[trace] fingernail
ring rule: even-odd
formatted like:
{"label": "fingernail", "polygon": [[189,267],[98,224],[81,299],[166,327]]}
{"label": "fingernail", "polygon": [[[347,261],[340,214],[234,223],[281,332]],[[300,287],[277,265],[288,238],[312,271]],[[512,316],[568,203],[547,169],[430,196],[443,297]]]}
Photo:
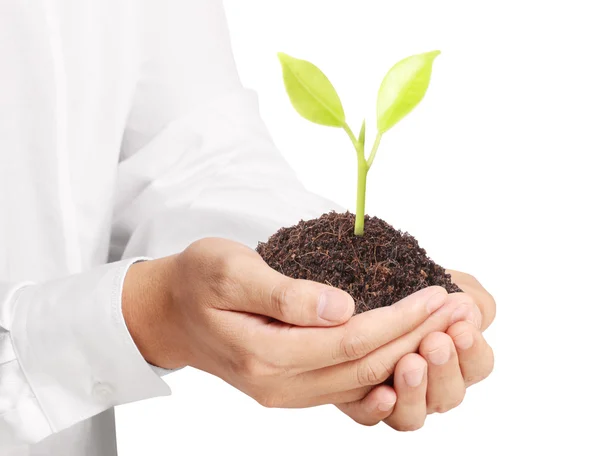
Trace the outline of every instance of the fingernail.
{"label": "fingernail", "polygon": [[427,357],[430,362],[435,365],[442,365],[446,363],[450,358],[450,348],[447,346],[443,346],[428,353]]}
{"label": "fingernail", "polygon": [[456,347],[462,350],[466,350],[470,348],[473,344],[474,342],[472,334],[469,332],[465,332],[454,338],[454,343]]}
{"label": "fingernail", "polygon": [[473,313],[472,312],[469,307],[469,306],[465,304],[456,309],[452,315],[451,318],[450,324],[453,324],[459,321],[466,320],[467,320],[469,312]]}
{"label": "fingernail", "polygon": [[322,292],[319,298],[318,309],[317,309],[319,317],[325,320],[336,322],[342,320],[348,313],[350,303],[347,295],[341,291],[335,290],[327,290]]}
{"label": "fingernail", "polygon": [[440,292],[435,294],[429,298],[426,304],[426,309],[429,314],[431,314],[442,307],[446,300],[447,296],[444,292]]}
{"label": "fingernail", "polygon": [[423,368],[418,369],[406,372],[403,375],[405,382],[409,387],[417,387],[422,383],[425,370]]}
{"label": "fingernail", "polygon": [[384,402],[383,403],[379,403],[378,408],[381,411],[386,412],[391,410],[395,405],[394,401],[390,403]]}

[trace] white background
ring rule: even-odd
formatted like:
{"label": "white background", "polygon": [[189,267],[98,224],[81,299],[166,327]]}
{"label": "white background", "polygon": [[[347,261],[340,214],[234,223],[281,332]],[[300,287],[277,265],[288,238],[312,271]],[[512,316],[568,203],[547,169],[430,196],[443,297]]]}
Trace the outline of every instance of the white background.
{"label": "white background", "polygon": [[166,377],[175,395],[118,408],[119,443],[121,455],[227,455],[231,454],[294,455],[435,454],[452,455],[559,454],[598,455],[599,360],[599,299],[598,285],[600,253],[598,213],[600,138],[600,31],[593,1],[436,1],[227,0],[227,8],[235,53],[244,83],[259,92],[263,115],[275,140],[308,187],[354,210],[355,155],[343,131],[309,124],[294,112],[284,92],[276,52],[281,51],[315,62],[337,87],[354,130],[366,115],[372,134],[376,92],[385,73],[397,60],[412,54],[440,48],[429,92],[421,105],[384,139],[368,182],[367,211],[416,236],[434,260],[447,267],[471,272],[495,295],[499,316],[486,334],[496,353],[496,370],[489,379],[469,389],[463,405],[447,414],[431,416],[421,431],[401,435],[382,424],[373,428],[360,427],[331,406],[305,410],[266,410],[219,380],[188,369]]}

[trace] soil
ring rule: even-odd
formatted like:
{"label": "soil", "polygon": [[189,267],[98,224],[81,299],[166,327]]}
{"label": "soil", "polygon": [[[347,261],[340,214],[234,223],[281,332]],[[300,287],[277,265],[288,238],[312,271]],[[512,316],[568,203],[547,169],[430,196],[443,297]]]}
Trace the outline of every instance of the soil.
{"label": "soil", "polygon": [[426,252],[410,234],[397,230],[389,224],[376,217],[365,216],[364,236],[354,236],[354,214],[329,212],[316,219],[301,222],[294,226],[280,229],[265,243],[259,243],[256,250],[271,267],[289,277],[314,281],[340,288],[350,294],[356,302],[356,313],[390,305],[423,288],[434,285],[442,286],[449,292],[460,292],[460,288],[451,282],[450,275],[445,273],[445,269],[430,259]]}

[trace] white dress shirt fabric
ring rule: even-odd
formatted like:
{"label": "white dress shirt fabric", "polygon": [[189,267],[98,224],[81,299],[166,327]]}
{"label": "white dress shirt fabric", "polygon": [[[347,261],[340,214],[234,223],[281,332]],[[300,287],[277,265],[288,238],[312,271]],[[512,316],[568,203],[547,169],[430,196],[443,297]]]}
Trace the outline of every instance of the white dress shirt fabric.
{"label": "white dress shirt fabric", "polygon": [[129,334],[121,312],[121,290],[128,267],[138,259],[158,257],[179,251],[198,238],[212,236],[227,237],[253,247],[281,227],[335,208],[334,204],[305,190],[273,144],[260,118],[255,94],[241,86],[232,56],[223,8],[220,0],[5,0],[0,2],[0,454],[12,456],[111,456],[116,454],[114,406],[170,393],[159,369],[146,364]]}

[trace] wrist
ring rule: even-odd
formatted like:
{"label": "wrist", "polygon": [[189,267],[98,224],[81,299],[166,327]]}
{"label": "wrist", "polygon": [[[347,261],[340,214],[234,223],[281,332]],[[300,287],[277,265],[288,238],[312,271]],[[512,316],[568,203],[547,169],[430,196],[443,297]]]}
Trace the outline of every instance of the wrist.
{"label": "wrist", "polygon": [[177,308],[172,297],[172,290],[174,262],[175,256],[158,259],[135,263],[129,269],[124,282],[122,298],[122,311],[128,329],[139,351],[147,362],[161,368],[172,369],[183,367],[187,364],[183,352],[178,348],[186,345],[178,343],[181,336],[181,327]]}

